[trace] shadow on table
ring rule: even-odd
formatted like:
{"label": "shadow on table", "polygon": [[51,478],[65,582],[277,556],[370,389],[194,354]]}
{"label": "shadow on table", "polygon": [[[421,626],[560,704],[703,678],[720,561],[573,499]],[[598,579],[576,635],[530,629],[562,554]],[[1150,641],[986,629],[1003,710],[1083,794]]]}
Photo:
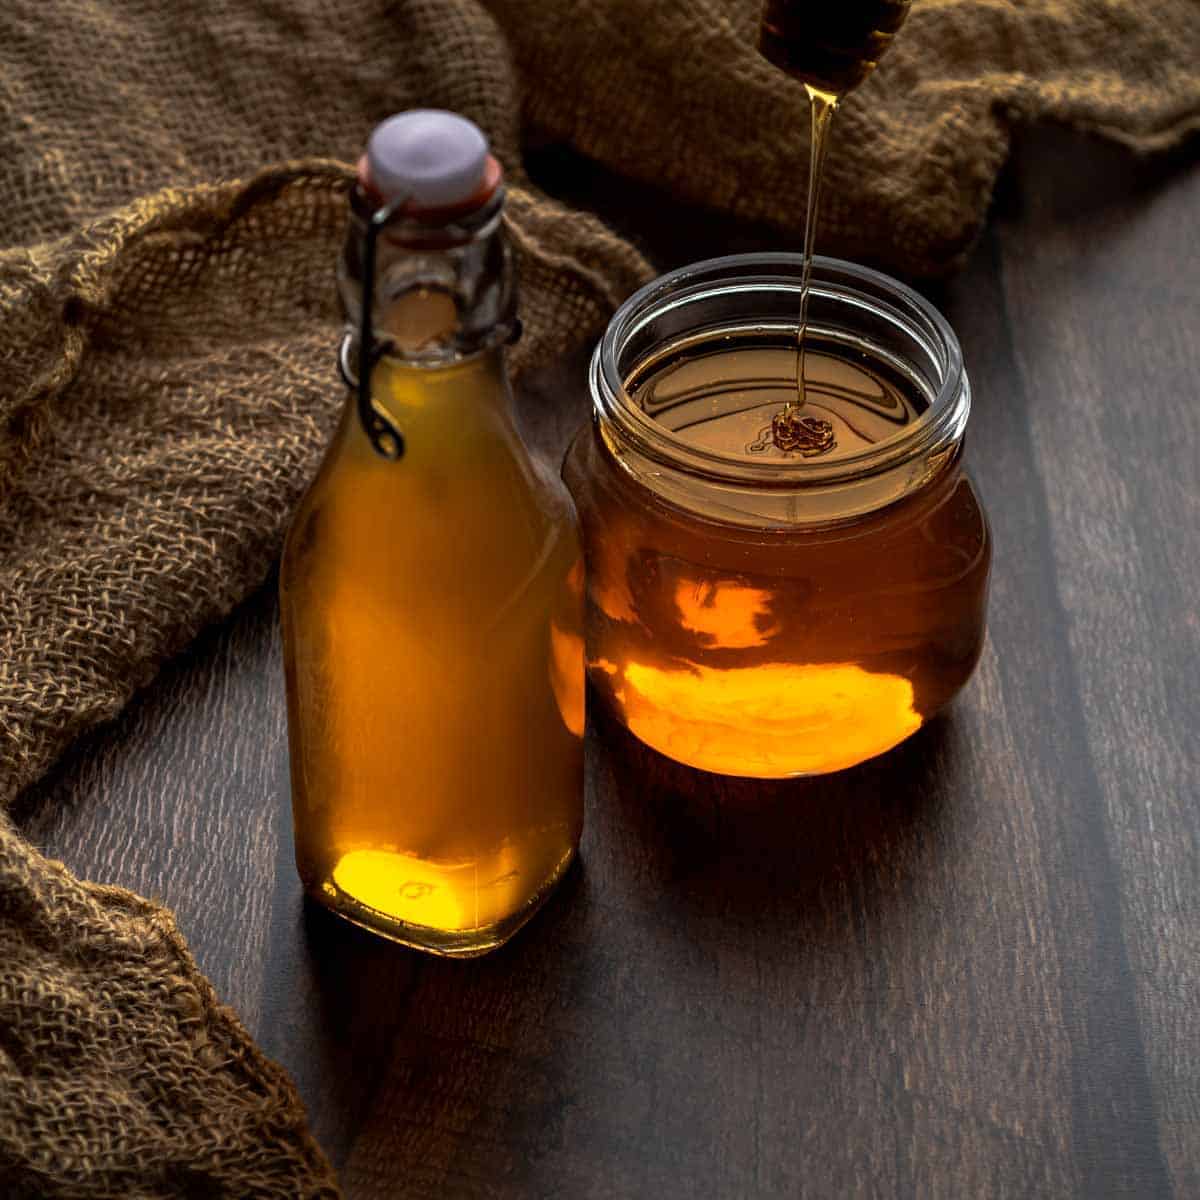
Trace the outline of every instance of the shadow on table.
{"label": "shadow on table", "polygon": [[346,1195],[475,1195],[482,1186],[488,1195],[508,1195],[502,1181],[523,1179],[528,1159],[539,1157],[537,1147],[561,1137],[561,1093],[530,1060],[556,980],[572,952],[562,941],[563,924],[570,924],[584,875],[576,863],[529,927],[503,948],[481,959],[451,960],[423,955],[358,929],[307,899],[302,907],[311,1006],[306,1018],[315,1025],[315,1048],[323,1059],[301,1084],[320,1141],[338,1169]]}
{"label": "shadow on table", "polygon": [[[507,946],[481,959],[459,962],[427,958],[364,933],[310,905],[303,923],[321,1048],[329,1060],[304,1092],[325,1088],[318,1130],[338,1162],[349,1194],[386,1192],[389,1179],[406,1178],[412,1194],[530,1195],[578,1170],[581,1180],[619,1172],[653,1125],[654,1093],[677,1075],[681,1094],[702,1083],[706,1057],[723,1053],[729,1038],[763,1036],[759,1023],[781,1020],[780,996],[792,1021],[820,963],[832,996],[863,972],[862,914],[918,899],[926,849],[936,841],[956,741],[952,722],[943,718],[879,761],[823,779],[778,783],[723,779],[682,768],[643,746],[594,705],[589,741],[589,812],[582,857],[538,916]],[[761,964],[769,959],[773,982],[765,987]]]}
{"label": "shadow on table", "polygon": [[595,785],[589,820],[610,826],[601,841],[621,848],[627,889],[656,899],[661,908],[751,919],[765,932],[772,924],[791,929],[820,920],[819,903],[830,888],[853,884],[861,904],[916,883],[927,847],[934,841],[948,788],[952,786],[957,741],[952,716],[939,717],[893,751],[858,767],[825,776],[781,781],[734,779],[688,769],[641,744],[598,704],[593,706]]}

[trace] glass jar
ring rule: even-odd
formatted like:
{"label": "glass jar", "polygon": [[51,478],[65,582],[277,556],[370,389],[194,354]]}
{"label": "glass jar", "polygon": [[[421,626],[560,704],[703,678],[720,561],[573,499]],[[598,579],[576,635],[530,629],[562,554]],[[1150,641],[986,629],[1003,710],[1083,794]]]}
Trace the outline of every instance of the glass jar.
{"label": "glass jar", "polygon": [[801,257],[774,253],[713,259],[670,272],[633,295],[615,314],[590,363],[593,422],[574,440],[563,469],[582,521],[587,572],[587,658],[589,678],[622,723],[640,740],[676,760],[709,771],[741,776],[787,777],[836,771],[880,754],[912,734],[959,691],[976,666],[983,642],[991,550],[987,521],[961,459],[971,395],[957,339],[944,318],[920,296],[892,278],[850,263],[818,257],[813,268],[802,413],[821,436],[797,448],[772,438],[772,418],[795,393]]}

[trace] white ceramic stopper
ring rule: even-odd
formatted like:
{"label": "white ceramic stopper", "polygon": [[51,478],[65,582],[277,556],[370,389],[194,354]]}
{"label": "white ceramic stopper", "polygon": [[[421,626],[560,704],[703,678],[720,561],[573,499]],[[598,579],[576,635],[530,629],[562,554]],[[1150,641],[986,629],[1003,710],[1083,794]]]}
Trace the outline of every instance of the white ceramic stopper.
{"label": "white ceramic stopper", "polygon": [[372,185],[386,201],[404,200],[417,209],[451,207],[469,200],[483,185],[489,149],[486,138],[474,123],[455,113],[434,109],[414,109],[392,116],[378,125],[370,135],[367,147],[367,159]]}

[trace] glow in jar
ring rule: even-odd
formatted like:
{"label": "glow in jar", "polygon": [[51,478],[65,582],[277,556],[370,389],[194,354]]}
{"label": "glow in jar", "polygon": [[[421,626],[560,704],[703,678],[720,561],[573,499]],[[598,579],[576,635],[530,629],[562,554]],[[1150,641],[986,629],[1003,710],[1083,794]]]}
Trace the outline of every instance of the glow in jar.
{"label": "glow in jar", "polygon": [[741,776],[784,777],[836,771],[880,754],[912,734],[960,690],[976,666],[984,636],[991,542],[984,513],[960,461],[971,396],[957,339],[943,317],[919,295],[890,277],[836,259],[815,259],[806,343],[804,402],[798,406],[796,332],[801,270],[799,255],[741,255],[702,262],[665,275],[630,298],[615,314],[591,361],[592,422],[574,441],[563,470],[582,518],[587,566],[588,677],[622,723],[640,740],[676,760],[709,771]]}

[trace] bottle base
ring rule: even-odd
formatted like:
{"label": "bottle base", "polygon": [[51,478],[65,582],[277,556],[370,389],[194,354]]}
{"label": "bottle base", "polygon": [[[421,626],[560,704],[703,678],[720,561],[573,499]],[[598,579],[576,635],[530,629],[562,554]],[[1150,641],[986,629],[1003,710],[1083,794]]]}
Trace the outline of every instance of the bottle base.
{"label": "bottle base", "polygon": [[573,847],[556,865],[551,873],[529,900],[513,913],[493,923],[465,929],[443,929],[403,920],[363,902],[341,888],[330,878],[305,888],[309,897],[339,917],[371,933],[403,946],[441,957],[456,958],[472,958],[481,956],[504,945],[537,913],[574,861],[577,851]]}

